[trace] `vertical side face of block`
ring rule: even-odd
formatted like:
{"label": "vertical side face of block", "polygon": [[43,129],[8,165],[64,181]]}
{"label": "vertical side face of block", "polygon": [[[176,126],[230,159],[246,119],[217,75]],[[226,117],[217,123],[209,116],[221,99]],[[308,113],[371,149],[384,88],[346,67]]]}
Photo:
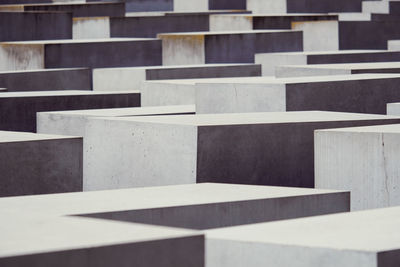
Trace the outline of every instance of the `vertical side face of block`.
{"label": "vertical side face of block", "polygon": [[205,35],[158,35],[162,40],[162,65],[179,65],[202,64],[206,63],[205,56]]}
{"label": "vertical side face of block", "polygon": [[107,91],[130,90],[141,90],[142,82],[146,80],[146,70],[143,68],[109,68],[105,69],[93,69],[93,91]]}
{"label": "vertical side face of block", "polygon": [[181,12],[194,11],[198,12],[207,11],[209,10],[209,0],[174,0],[173,3],[173,10],[176,12]]}
{"label": "vertical side face of block", "polygon": [[173,11],[173,0],[127,0],[125,4],[126,6],[126,11],[129,12],[138,12],[159,11]]}
{"label": "vertical side face of block", "polygon": [[84,133],[85,125],[87,119],[83,116],[66,116],[61,114],[57,114],[45,112],[37,112],[37,133],[50,134],[62,135],[79,136],[85,136],[85,131]]}
{"label": "vertical side face of block", "polygon": [[252,16],[247,16],[237,15],[239,16],[231,15],[210,15],[210,31],[249,31],[253,29],[253,21]]}
{"label": "vertical side face of block", "polygon": [[396,134],[365,132],[351,132],[339,131],[337,132],[333,131],[316,131],[315,136],[315,180],[317,188],[343,189],[351,191],[351,210],[359,210],[386,207],[400,204],[400,199],[397,188],[400,188],[400,183],[398,178],[400,174],[397,161],[400,155],[400,140]]}
{"label": "vertical side face of block", "polygon": [[390,103],[388,104],[387,105],[387,115],[389,115],[400,116],[400,104],[396,103]]}
{"label": "vertical side face of block", "polygon": [[247,8],[248,10],[252,10],[254,14],[282,14],[287,13],[287,1],[285,0],[247,0]]}
{"label": "vertical side face of block", "polygon": [[40,69],[45,67],[44,60],[44,46],[41,44],[22,44],[2,43],[0,46],[0,70],[19,70],[36,69]]}
{"label": "vertical side face of block", "polygon": [[141,100],[142,106],[154,106],[177,105],[186,105],[195,104],[195,88],[194,84],[189,84],[181,83],[183,84],[175,83],[163,83],[143,82],[141,93]]}
{"label": "vertical side face of block", "polygon": [[86,128],[84,159],[84,191],[94,190],[152,186],[195,183],[196,167],[197,128],[193,126],[181,126],[170,124],[156,124],[141,122],[93,119],[89,119]]}
{"label": "vertical side face of block", "polygon": [[303,31],[303,43],[304,51],[330,51],[339,49],[339,38],[338,21],[307,21],[305,22],[292,22],[292,30],[299,30]]}
{"label": "vertical side face of block", "polygon": [[285,65],[306,65],[307,63],[307,56],[302,54],[287,54],[282,53],[273,54],[275,53],[270,53],[268,54],[256,54],[255,57],[255,63],[257,64],[261,64],[262,66],[262,76],[274,76],[275,72],[275,68],[276,66]]}
{"label": "vertical side face of block", "polygon": [[85,39],[106,38],[110,38],[110,22],[109,17],[91,17],[87,18],[73,18],[73,39]]}
{"label": "vertical side face of block", "polygon": [[362,0],[355,0],[351,1],[343,0],[336,1],[324,0],[287,0],[287,13],[319,13],[342,12],[361,12],[361,4]]}
{"label": "vertical side face of block", "polygon": [[0,144],[1,149],[0,158],[0,166],[2,179],[0,181],[0,196],[8,196],[59,193],[63,192],[82,191],[82,138],[72,138],[70,139],[48,140],[25,142],[4,143]]}
{"label": "vertical side face of block", "polygon": [[201,83],[196,85],[196,113],[230,113],[253,112],[259,112],[286,111],[286,93],[285,86],[277,84],[276,85],[248,84],[205,84]]}

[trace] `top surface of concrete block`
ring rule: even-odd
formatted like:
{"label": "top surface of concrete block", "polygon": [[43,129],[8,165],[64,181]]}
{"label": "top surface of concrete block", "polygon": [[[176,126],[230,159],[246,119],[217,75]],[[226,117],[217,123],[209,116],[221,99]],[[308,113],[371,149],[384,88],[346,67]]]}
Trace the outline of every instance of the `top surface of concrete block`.
{"label": "top surface of concrete block", "polygon": [[261,186],[205,183],[204,183],[202,184],[180,185],[157,187],[138,188],[74,193],[16,197],[0,198],[0,210],[3,212],[7,211],[14,212],[24,212],[29,210],[29,213],[37,213],[54,216],[87,214],[133,210],[153,209],[158,208],[177,207],[232,202],[266,199],[272,199],[301,196],[314,195],[344,192],[345,191],[283,187]]}
{"label": "top surface of concrete block", "polygon": [[39,69],[21,70],[14,70],[4,71],[0,71],[0,74],[4,74],[25,73],[42,72],[51,72],[67,70],[67,71],[72,70],[87,70],[87,68],[54,68],[50,69]]}
{"label": "top surface of concrete block", "polygon": [[317,68],[326,69],[337,69],[356,70],[360,70],[377,69],[398,68],[400,68],[400,62],[373,62],[369,63],[354,63],[332,64],[326,64],[304,65],[284,65],[284,67],[306,68],[313,69]]}
{"label": "top surface of concrete block", "polygon": [[395,133],[400,134],[400,124],[389,124],[389,125],[369,126],[357,127],[339,128],[333,129],[319,130],[317,131],[322,131],[327,132],[325,131],[332,132],[347,132],[368,133]]}
{"label": "top surface of concrete block", "polygon": [[172,33],[164,33],[158,34],[159,39],[160,38],[164,37],[179,36],[205,36],[220,35],[249,34],[266,33],[287,32],[297,32],[299,31],[287,30],[252,30],[250,31],[224,31],[204,32],[192,32]]}
{"label": "top surface of concrete block", "polygon": [[[369,53],[387,53],[392,51],[376,50],[340,50],[338,51],[315,51],[295,52],[288,52],[278,53],[274,53],[274,55],[306,55],[304,56],[311,55],[322,55],[349,54]],[[256,55],[263,55],[263,53],[259,53]],[[272,53],[265,53],[267,55]]]}
{"label": "top surface of concrete block", "polygon": [[100,91],[90,91],[70,90],[65,90],[61,91],[48,91],[26,92],[5,92],[1,94],[0,93],[0,98],[13,98],[22,97],[20,98],[29,97],[40,97],[56,96],[60,96],[91,95],[111,95],[124,94],[140,93],[137,91],[120,91],[116,92]]}
{"label": "top surface of concrete block", "polygon": [[[156,116],[146,117],[112,118],[112,120],[127,121],[150,123],[174,124],[181,125],[204,126],[233,125],[269,124],[291,123],[304,122],[302,123],[311,122],[344,121],[363,120],[371,120],[394,119],[399,117],[391,116],[366,114],[350,113],[315,111],[296,111],[294,112],[276,112],[254,113],[210,114],[175,116]],[[102,118],[93,118],[96,119],[104,119]]]}
{"label": "top surface of concrete block", "polygon": [[176,69],[197,68],[218,67],[240,66],[253,66],[256,64],[250,63],[249,63],[227,64],[221,63],[223,64],[207,64],[187,65],[178,65],[158,66],[149,66],[131,67],[111,68],[94,68],[97,70],[130,70],[128,69],[137,70],[156,70],[160,69],[161,70]]}
{"label": "top surface of concrete block", "polygon": [[[0,143],[19,142],[34,141],[49,140],[66,139],[70,139],[75,137],[69,136],[52,135],[44,134],[39,134],[24,132],[1,131],[0,131]],[[75,138],[79,138],[81,137],[77,137]]]}
{"label": "top surface of concrete block", "polygon": [[124,42],[137,41],[141,41],[158,40],[155,38],[108,38],[106,39],[76,39],[54,40],[49,40],[29,41],[7,42],[2,42],[3,45],[11,44],[14,45],[40,45],[59,44],[64,44],[85,43],[94,43],[115,42]]}
{"label": "top surface of concrete block", "polygon": [[400,231],[397,230],[400,223],[400,207],[391,208],[331,215],[300,219],[235,227],[206,231],[207,238],[271,244],[312,248],[328,248],[342,250],[355,250],[361,252],[377,252],[400,249]]}

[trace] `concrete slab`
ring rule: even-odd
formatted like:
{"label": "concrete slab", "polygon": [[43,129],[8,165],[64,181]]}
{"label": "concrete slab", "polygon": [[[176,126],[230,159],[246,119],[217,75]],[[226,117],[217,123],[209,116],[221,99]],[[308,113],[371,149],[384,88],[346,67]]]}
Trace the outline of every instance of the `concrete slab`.
{"label": "concrete slab", "polygon": [[92,72],[90,69],[82,68],[71,68],[69,69],[55,69],[15,71],[4,71],[0,72],[0,87],[2,86],[7,88],[9,92],[26,91],[45,91],[68,90],[92,90]]}
{"label": "concrete slab", "polygon": [[400,41],[398,40],[389,40],[388,43],[388,50],[393,51],[399,51],[400,49]]}
{"label": "concrete slab", "polygon": [[68,39],[72,37],[72,22],[71,24],[72,15],[68,13],[32,12],[2,12],[0,18],[0,41],[13,41],[36,40]]}
{"label": "concrete slab", "polygon": [[400,214],[400,208],[396,207],[368,211],[347,213],[284,221],[243,226],[212,230],[206,231],[206,266],[211,267],[215,266],[222,267],[227,266],[232,267],[248,265],[256,267],[277,265],[285,267],[297,267],[304,266],[317,267],[340,266],[349,267],[354,266],[383,267],[396,266],[400,263],[399,250],[399,233],[398,229]]}
{"label": "concrete slab", "polygon": [[357,63],[335,64],[327,64],[305,65],[291,65],[277,66],[275,70],[275,76],[279,78],[286,77],[318,76],[337,75],[361,74],[364,73],[400,73],[400,62],[379,62],[377,63]]}
{"label": "concrete slab", "polygon": [[199,115],[134,117],[126,118],[93,118],[87,123],[85,141],[89,149],[84,152],[86,161],[84,168],[85,190],[94,190],[115,188],[194,183],[199,182],[215,182],[249,184],[307,187],[314,187],[313,130],[320,129],[400,123],[400,118],[378,115],[348,113],[316,112],[281,112]]}
{"label": "concrete slab", "polygon": [[34,4],[12,5],[0,5],[0,11],[20,11],[24,12],[31,11],[42,11],[61,12],[65,12],[72,13],[72,17],[111,16],[124,16],[125,12],[125,2],[102,2],[84,3],[80,2],[72,3],[65,2],[61,3],[50,3]]}
{"label": "concrete slab", "polygon": [[[94,68],[109,67],[125,67],[138,66],[161,65],[161,41],[156,39],[114,38],[116,39],[59,40],[53,41],[10,42],[6,42],[0,43],[0,70],[18,70],[29,69],[52,68],[63,68],[86,67]],[[124,51],[124,53],[117,53],[117,51]]]}
{"label": "concrete slab", "polygon": [[72,39],[102,39],[111,37],[110,32],[110,17],[78,17],[74,18],[73,17]]}
{"label": "concrete slab", "polygon": [[143,267],[158,266],[170,267],[175,266],[192,266],[199,267],[204,266],[204,236],[197,232],[186,230],[119,222],[92,219],[76,218],[23,216],[3,213],[0,225],[4,232],[2,235],[3,239],[0,245],[0,262],[1,266],[20,267],[30,266],[37,267],[47,265],[66,267],[72,265],[78,267],[93,265],[102,267],[111,266],[121,267],[130,264]]}
{"label": "concrete slab", "polygon": [[75,193],[5,198],[0,199],[1,210],[22,214],[28,210],[38,216],[49,216],[54,217],[75,215],[122,221],[196,229],[207,229],[252,223],[278,220],[349,211],[349,193],[342,191],[260,186],[217,184],[201,184],[125,189]]}
{"label": "concrete slab", "polygon": [[203,65],[168,66],[147,67],[115,68],[93,69],[93,90],[105,90],[109,91],[118,90],[141,90],[143,81],[148,80],[181,79],[204,78],[235,77],[261,76],[261,65],[249,64],[207,64]]}
{"label": "concrete slab", "polygon": [[1,176],[0,183],[0,197],[22,195],[45,194],[65,192],[82,191],[82,166],[83,138],[28,133],[0,131],[0,162],[1,160],[0,169]]}
{"label": "concrete slab", "polygon": [[178,106],[143,107],[127,108],[99,109],[81,110],[65,111],[43,112],[37,112],[37,133],[70,135],[81,136],[85,137],[85,127],[89,118],[96,117],[124,117],[137,116],[160,115],[172,115],[195,114],[195,105],[180,105]]}
{"label": "concrete slab", "polygon": [[178,80],[150,81],[145,82],[142,88],[142,105],[147,106],[181,104],[196,104],[196,113],[229,113],[252,112],[289,111],[324,110],[328,111],[351,112],[382,114],[386,114],[386,103],[399,101],[398,86],[400,79],[400,74],[358,74],[356,75],[339,75],[291,78],[255,77],[208,79]]}
{"label": "concrete slab", "polygon": [[44,111],[71,110],[109,108],[134,107],[140,106],[140,93],[135,91],[122,91],[117,93],[113,92],[99,92],[77,91],[67,91],[20,92],[5,92],[0,94],[0,130],[23,131],[28,131],[32,132],[36,131],[36,113]]}
{"label": "concrete slab", "polygon": [[303,50],[303,43],[302,32],[298,31],[276,30],[257,30],[258,31],[212,32],[180,33],[159,34],[158,37],[162,39],[163,59],[163,65],[183,65],[213,63],[254,63],[254,53],[270,52],[299,51]]}
{"label": "concrete slab", "polygon": [[387,106],[387,114],[390,115],[396,115],[394,116],[400,115],[400,103],[388,103]]}
{"label": "concrete slab", "polygon": [[263,76],[273,76],[275,73],[275,67],[282,65],[295,65],[318,64],[347,63],[379,62],[389,62],[400,61],[400,52],[392,51],[370,50],[346,50],[348,51],[303,52],[281,53],[266,53],[262,54],[260,53],[255,55],[255,62],[262,65],[262,72]]}
{"label": "concrete slab", "polygon": [[318,188],[326,188],[351,190],[351,204],[352,210],[357,210],[386,207],[391,206],[400,205],[399,189],[399,170],[397,162],[400,156],[399,152],[400,144],[400,124],[390,125],[323,130],[315,132],[315,186]]}

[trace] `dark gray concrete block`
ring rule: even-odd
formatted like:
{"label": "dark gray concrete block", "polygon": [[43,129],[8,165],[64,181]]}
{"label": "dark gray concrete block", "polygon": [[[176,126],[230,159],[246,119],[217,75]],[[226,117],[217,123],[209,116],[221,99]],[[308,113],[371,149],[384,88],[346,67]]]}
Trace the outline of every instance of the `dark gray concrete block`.
{"label": "dark gray concrete block", "polygon": [[0,15],[0,41],[14,41],[37,40],[72,39],[72,15],[68,13],[54,13],[32,12],[2,12]]}
{"label": "dark gray concrete block", "polygon": [[338,20],[338,15],[318,14],[313,15],[313,14],[287,14],[283,15],[256,15],[252,16],[253,20],[253,29],[292,29],[292,22],[315,21],[328,21],[332,20],[334,21]]}
{"label": "dark gray concrete block", "polygon": [[246,0],[209,0],[209,4],[208,5],[210,10],[222,10],[226,9],[237,10],[246,10],[247,7]]}
{"label": "dark gray concrete block", "polygon": [[83,191],[83,164],[82,160],[83,156],[83,142],[82,138],[25,133],[15,132],[6,132],[0,131],[0,197],[10,196],[40,194],[44,194],[79,191]]}
{"label": "dark gray concrete block", "polygon": [[340,0],[336,1],[326,0],[286,0],[287,8],[287,13],[317,13],[340,12],[361,12],[361,6],[362,0]]}
{"label": "dark gray concrete block", "polygon": [[173,0],[126,0],[125,4],[126,6],[126,11],[129,12],[137,12],[158,11],[173,11]]}
{"label": "dark gray concrete block", "polygon": [[5,92],[0,94],[0,130],[24,131],[28,131],[32,132],[36,131],[36,113],[43,111],[73,110],[86,109],[112,108],[127,107],[136,107],[140,106],[140,93],[135,91],[127,92],[117,92],[115,93],[103,92],[67,91],[50,91],[46,92]]}
{"label": "dark gray concrete block", "polygon": [[45,91],[68,90],[92,90],[92,71],[89,69],[49,69],[47,70],[17,71],[0,72],[0,87],[4,87],[8,89],[9,92],[26,91]]}

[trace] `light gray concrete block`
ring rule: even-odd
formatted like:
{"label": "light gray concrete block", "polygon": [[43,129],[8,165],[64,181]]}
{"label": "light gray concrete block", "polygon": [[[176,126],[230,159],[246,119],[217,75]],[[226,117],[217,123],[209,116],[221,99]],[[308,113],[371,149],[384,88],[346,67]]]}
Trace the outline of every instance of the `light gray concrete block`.
{"label": "light gray concrete block", "polygon": [[73,18],[72,33],[72,39],[102,39],[111,37],[110,32],[110,21],[109,17],[80,17],[76,18]]}
{"label": "light gray concrete block", "polygon": [[283,65],[296,65],[319,64],[346,63],[378,62],[389,62],[400,61],[400,52],[396,51],[368,50],[340,50],[342,51],[300,52],[278,53],[259,53],[255,55],[255,63],[262,65],[262,76],[273,76],[275,73],[275,67]]}
{"label": "light gray concrete block", "polygon": [[396,116],[400,115],[400,103],[388,103],[387,106],[387,113],[388,115],[392,115]]}
{"label": "light gray concrete block", "polygon": [[357,63],[335,64],[326,64],[304,65],[295,65],[277,66],[275,72],[275,76],[279,78],[282,77],[291,77],[314,76],[341,75],[355,74],[368,73],[400,73],[400,62],[380,62],[376,63]]}
{"label": "light gray concrete block", "polygon": [[91,118],[86,125],[86,138],[85,145],[89,148],[85,151],[84,190],[95,190],[116,188],[179,184],[187,184],[199,182],[214,182],[306,187],[314,187],[313,130],[318,129],[387,124],[400,122],[399,118],[387,116],[349,113],[321,112],[311,112],[253,113],[201,115],[159,116],[120,118]]}
{"label": "light gray concrete block", "polygon": [[82,138],[62,136],[15,132],[0,131],[0,197],[9,196],[24,195],[82,191],[82,166],[83,142]]}
{"label": "light gray concrete block", "polygon": [[388,50],[391,51],[399,51],[400,49],[400,41],[398,40],[389,40],[388,43]]}
{"label": "light gray concrete block", "polygon": [[400,184],[398,163],[400,156],[400,125],[387,125],[337,129],[315,131],[315,186],[318,188],[326,188],[346,190],[351,190],[351,206],[352,210],[357,210],[377,208],[400,205],[400,196],[399,192]]}
{"label": "light gray concrete block", "polygon": [[143,81],[148,80],[181,79],[204,78],[231,77],[260,76],[261,74],[261,66],[254,64],[208,64],[204,65],[172,66],[142,67],[124,68],[115,68],[93,69],[93,91],[104,90],[111,91],[116,90],[136,90],[140,91],[142,86]]}
{"label": "light gray concrete block", "polygon": [[1,213],[2,242],[0,244],[0,265],[12,267],[28,267],[53,266],[68,267],[72,266],[79,267],[96,266],[100,267],[113,266],[121,267],[134,265],[142,267],[159,266],[167,267],[180,266],[189,266],[200,267],[204,266],[204,236],[197,232],[171,228],[84,218],[36,216],[30,214],[26,209],[25,214]]}
{"label": "light gray concrete block", "polygon": [[250,266],[257,267],[266,266],[299,267],[331,267],[336,266],[351,267],[355,266],[384,267],[398,266],[400,264],[399,247],[400,233],[397,229],[400,222],[400,208],[396,207],[368,211],[347,213],[259,224],[218,229],[206,231],[206,267],[227,267]]}
{"label": "light gray concrete block", "polygon": [[75,215],[105,219],[195,229],[206,229],[302,217],[349,211],[350,196],[348,192],[342,191],[260,186],[217,184],[205,184],[182,185],[114,190],[76,193],[6,198],[0,199],[0,210],[22,214],[28,211],[38,216],[48,216],[55,217]]}

